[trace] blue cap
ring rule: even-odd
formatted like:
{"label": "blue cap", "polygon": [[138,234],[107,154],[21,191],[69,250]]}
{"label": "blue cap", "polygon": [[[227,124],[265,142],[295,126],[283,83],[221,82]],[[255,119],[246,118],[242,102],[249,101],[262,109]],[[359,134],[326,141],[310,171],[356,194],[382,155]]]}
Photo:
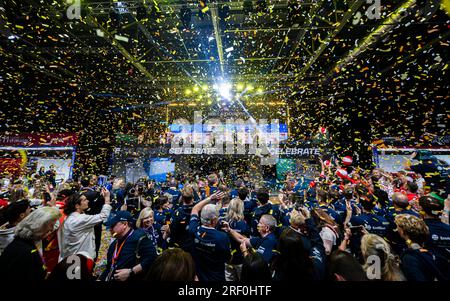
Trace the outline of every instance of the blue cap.
{"label": "blue cap", "polygon": [[133,218],[130,212],[126,211],[117,211],[115,215],[110,218],[107,224],[108,224],[109,227],[112,227],[119,222],[124,221],[133,222]]}

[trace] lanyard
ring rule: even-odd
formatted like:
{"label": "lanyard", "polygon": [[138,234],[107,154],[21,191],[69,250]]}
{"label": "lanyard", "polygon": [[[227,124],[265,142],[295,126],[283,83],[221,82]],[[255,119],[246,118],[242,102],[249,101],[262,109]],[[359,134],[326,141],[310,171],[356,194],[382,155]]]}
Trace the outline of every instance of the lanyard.
{"label": "lanyard", "polygon": [[35,249],[34,249],[30,252],[33,253],[37,252],[40,257],[40,258],[42,262],[42,267],[44,271],[48,269],[47,268],[45,260],[43,256],[39,250],[39,249],[36,245],[35,243]]}
{"label": "lanyard", "polygon": [[131,235],[134,231],[133,229],[124,240],[121,244],[118,250],[118,243],[116,244],[115,249],[112,260],[112,266],[114,267],[116,261],[119,256],[122,249],[126,241]]}

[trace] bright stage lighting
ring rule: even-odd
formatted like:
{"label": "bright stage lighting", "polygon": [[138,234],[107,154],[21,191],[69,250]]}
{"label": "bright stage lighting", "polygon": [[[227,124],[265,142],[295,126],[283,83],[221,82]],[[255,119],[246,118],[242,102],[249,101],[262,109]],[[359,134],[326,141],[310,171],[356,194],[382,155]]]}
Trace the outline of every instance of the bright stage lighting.
{"label": "bright stage lighting", "polygon": [[231,85],[228,83],[221,83],[220,85],[219,83],[218,91],[220,95],[224,98],[229,99],[231,98]]}
{"label": "bright stage lighting", "polygon": [[248,91],[252,91],[254,88],[250,83],[248,86],[247,84],[247,89]]}
{"label": "bright stage lighting", "polygon": [[236,87],[237,89],[237,91],[241,91],[244,90],[244,85],[242,83],[238,83]]}
{"label": "bright stage lighting", "polygon": [[194,92],[198,92],[199,91],[199,87],[198,86],[194,86],[193,90]]}
{"label": "bright stage lighting", "polygon": [[189,95],[193,92],[189,89],[186,89],[185,92],[186,95]]}

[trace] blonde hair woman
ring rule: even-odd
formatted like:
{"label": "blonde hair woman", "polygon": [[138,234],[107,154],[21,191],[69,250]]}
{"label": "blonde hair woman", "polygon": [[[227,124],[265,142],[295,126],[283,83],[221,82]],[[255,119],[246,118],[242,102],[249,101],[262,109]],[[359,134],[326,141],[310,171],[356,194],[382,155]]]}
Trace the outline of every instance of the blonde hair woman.
{"label": "blonde hair woman", "polygon": [[[239,233],[245,236],[249,236],[250,229],[244,219],[244,203],[240,198],[235,198],[230,201],[228,206],[228,210],[225,219],[229,223],[229,227],[233,229]],[[232,239],[231,242],[232,258],[229,264],[226,264],[225,277],[227,281],[238,281],[241,275],[243,260],[243,255],[241,251],[240,246],[238,242]]]}
{"label": "blonde hair woman", "polygon": [[155,222],[154,215],[154,211],[149,207],[145,207],[140,213],[136,223],[136,227],[141,229],[145,231],[153,243],[157,251],[158,255],[162,253],[162,248],[164,247],[163,242],[163,236],[161,232],[161,225]]}
{"label": "blonde hair woman", "polygon": [[373,234],[367,234],[362,237],[361,244],[361,249],[363,257],[365,262],[364,269],[367,271],[373,264],[370,258],[375,258],[380,260],[380,270],[381,274],[378,280],[391,281],[402,281],[406,280],[403,274],[400,269],[395,256],[391,253],[391,249],[388,243],[381,237],[377,235]]}
{"label": "blonde hair woman", "polygon": [[244,219],[244,205],[243,201],[238,198],[233,198],[230,202],[228,206],[228,209],[226,217],[228,222],[236,221],[243,221]]}

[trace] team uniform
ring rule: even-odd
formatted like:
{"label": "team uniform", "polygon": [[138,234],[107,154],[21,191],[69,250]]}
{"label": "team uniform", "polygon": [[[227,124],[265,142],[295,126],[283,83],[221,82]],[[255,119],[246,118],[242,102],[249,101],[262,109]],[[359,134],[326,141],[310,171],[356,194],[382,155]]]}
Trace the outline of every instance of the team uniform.
{"label": "team uniform", "polygon": [[230,242],[228,235],[225,233],[209,227],[202,226],[198,215],[194,214],[191,217],[189,225],[189,232],[192,237],[194,242],[192,255],[196,264],[197,274],[200,281],[225,281],[225,263],[229,261],[231,257]]}

